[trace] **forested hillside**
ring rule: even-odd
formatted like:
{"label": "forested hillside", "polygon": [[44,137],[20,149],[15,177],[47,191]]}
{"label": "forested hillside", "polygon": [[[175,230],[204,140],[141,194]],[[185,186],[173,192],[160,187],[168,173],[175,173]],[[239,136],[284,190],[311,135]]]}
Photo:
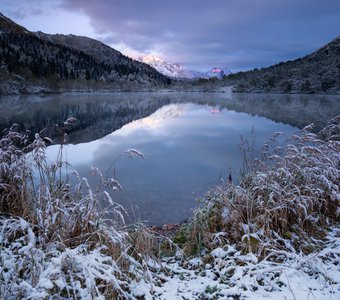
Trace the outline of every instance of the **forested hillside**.
{"label": "forested hillside", "polygon": [[226,77],[223,84],[234,85],[235,92],[267,92],[290,93],[326,93],[333,94],[340,93],[340,36],[317,51],[311,54],[293,61],[283,62],[267,68],[255,69],[251,71],[232,74]]}
{"label": "forested hillside", "polygon": [[0,67],[1,73],[0,94],[26,93],[44,91],[52,91],[90,89],[123,89],[162,86],[169,84],[170,80],[148,65],[135,61],[123,55],[119,52],[100,42],[86,37],[54,35],[49,35],[41,33],[32,33],[0,14]]}

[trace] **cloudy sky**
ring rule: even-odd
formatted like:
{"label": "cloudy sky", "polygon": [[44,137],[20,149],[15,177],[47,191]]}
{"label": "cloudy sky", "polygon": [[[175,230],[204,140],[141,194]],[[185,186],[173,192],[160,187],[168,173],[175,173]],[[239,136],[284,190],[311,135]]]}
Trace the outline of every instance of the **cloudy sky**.
{"label": "cloudy sky", "polygon": [[130,56],[136,56],[148,54],[156,55],[172,62],[177,62],[198,70],[206,70],[212,67],[227,67],[233,71],[243,70],[266,66],[305,55],[315,50],[340,35],[340,0],[171,0],[167,1],[153,0],[98,0],[94,1],[82,0],[0,0],[0,11],[11,19],[32,31],[42,31],[48,33],[58,33],[83,35],[98,39]]}

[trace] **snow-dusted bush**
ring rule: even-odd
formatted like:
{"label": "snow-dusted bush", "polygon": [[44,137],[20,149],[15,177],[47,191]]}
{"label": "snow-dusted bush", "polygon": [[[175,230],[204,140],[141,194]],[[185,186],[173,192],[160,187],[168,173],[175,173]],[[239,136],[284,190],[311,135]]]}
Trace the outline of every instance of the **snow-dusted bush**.
{"label": "snow-dusted bush", "polygon": [[[212,249],[216,247],[235,244],[246,252],[252,253],[261,259],[270,253],[279,250],[311,252],[317,248],[320,241],[325,235],[328,227],[339,221],[340,187],[340,144],[338,140],[339,125],[340,117],[336,117],[330,123],[319,135],[309,132],[310,127],[304,128],[300,134],[293,135],[282,147],[271,147],[268,143],[259,158],[252,161],[250,171],[242,176],[239,186],[228,183],[213,190],[207,194],[204,207],[197,209],[193,220],[189,226],[189,239],[187,249],[193,249],[193,244],[197,246],[197,236],[203,242],[205,247]],[[197,226],[197,218],[202,223]]]}
{"label": "snow-dusted bush", "polygon": [[128,298],[128,293],[121,288],[127,285],[127,277],[112,257],[106,254],[107,247],[95,247],[92,251],[85,243],[72,249],[59,244],[50,244],[45,248],[41,247],[38,236],[34,233],[31,225],[22,219],[10,217],[12,218],[1,218],[0,245],[1,252],[0,259],[0,295],[2,299],[44,299],[52,296],[63,299],[78,298],[83,299],[104,298],[103,296],[109,294]]}
{"label": "snow-dusted bush", "polygon": [[[0,141],[0,299],[44,299],[52,297],[59,299],[99,299],[104,298],[133,299],[128,286],[129,281],[133,279],[151,280],[148,274],[148,262],[153,254],[155,244],[151,233],[141,226],[129,232],[125,229],[124,216],[125,212],[123,208],[112,200],[108,189],[114,190],[121,187],[114,178],[105,178],[97,168],[92,169],[93,173],[99,177],[97,188],[92,189],[85,178],[81,178],[63,159],[64,143],[62,143],[57,161],[48,164],[45,154],[46,144],[51,141],[36,134],[34,141],[30,143],[27,134],[19,133],[15,124]],[[137,150],[131,149],[124,152],[128,157],[143,156]],[[65,128],[72,125],[74,120],[70,119],[65,123]],[[74,177],[71,181],[70,176]]]}

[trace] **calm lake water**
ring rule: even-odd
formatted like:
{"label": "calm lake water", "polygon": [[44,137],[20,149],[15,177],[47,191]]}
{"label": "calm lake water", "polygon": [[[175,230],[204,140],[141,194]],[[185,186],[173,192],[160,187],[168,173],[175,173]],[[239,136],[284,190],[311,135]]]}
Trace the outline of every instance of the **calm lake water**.
{"label": "calm lake water", "polygon": [[[82,175],[88,177],[90,182],[94,180],[90,171],[91,166],[96,166],[105,173],[125,149],[136,148],[144,154],[144,160],[138,158],[131,160],[124,156],[119,159],[115,165],[117,179],[123,187],[124,192],[114,192],[112,196],[114,200],[124,205],[130,213],[130,220],[137,218],[153,225],[180,222],[190,217],[192,210],[197,204],[197,198],[201,198],[207,191],[220,183],[222,178],[226,178],[228,169],[231,169],[234,180],[237,180],[242,163],[242,156],[239,150],[240,137],[250,138],[252,129],[257,147],[269,140],[274,132],[284,132],[287,136],[298,131],[302,127],[314,122],[318,130],[332,117],[340,113],[340,97],[336,96],[236,94],[232,95],[221,93],[113,93],[109,94],[74,94],[46,96],[4,97],[0,98],[1,129],[15,122],[34,132],[38,132],[42,129],[58,143],[60,131],[63,121],[72,116],[80,120],[74,131],[69,134],[69,144],[66,148],[67,161]],[[56,158],[60,146],[54,145],[47,148],[48,159],[52,161]],[[111,168],[108,175],[113,176]]]}

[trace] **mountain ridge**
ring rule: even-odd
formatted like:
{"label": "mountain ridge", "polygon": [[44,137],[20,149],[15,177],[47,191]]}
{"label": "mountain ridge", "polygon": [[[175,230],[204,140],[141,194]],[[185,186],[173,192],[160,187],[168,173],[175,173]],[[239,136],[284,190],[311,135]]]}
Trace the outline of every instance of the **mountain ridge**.
{"label": "mountain ridge", "polygon": [[193,71],[185,67],[178,63],[171,63],[158,57],[150,55],[145,55],[147,56],[142,56],[137,59],[139,61],[147,64],[151,66],[157,70],[157,71],[166,76],[179,79],[191,79],[195,78]]}
{"label": "mountain ridge", "polygon": [[28,33],[30,32],[24,27],[16,23],[4,15],[0,12],[0,28],[4,30],[5,32],[12,31],[23,33],[25,32]]}
{"label": "mountain ridge", "polygon": [[[340,36],[306,56],[264,68],[230,74],[230,70],[222,68],[213,68],[205,73],[191,70],[179,64],[172,64],[162,60],[156,60],[163,68],[151,63],[147,64],[143,62],[134,60],[99,41],[86,37],[72,35],[50,34],[30,31],[0,13],[0,94],[52,93],[68,91],[92,91],[96,90],[117,91],[150,90],[168,88],[175,90],[217,91],[233,90],[234,92],[265,93],[317,93],[340,94]],[[167,76],[163,75],[158,71],[163,71]],[[175,83],[171,85],[171,77]]]}
{"label": "mountain ridge", "polygon": [[162,74],[178,80],[184,79],[195,80],[195,79],[204,78],[206,79],[215,77],[220,79],[224,76],[233,73],[229,69],[216,67],[212,68],[208,71],[204,72],[199,71],[190,69],[178,63],[173,63],[155,56],[151,55],[144,56],[138,57],[138,61],[148,64],[153,67]]}
{"label": "mountain ridge", "polygon": [[0,80],[0,94],[14,94],[48,92],[57,92],[77,90],[140,90],[167,86],[171,82],[169,78],[161,74],[147,64],[135,61],[101,42],[87,37],[60,34],[52,35],[40,32],[31,32],[1,14],[0,19]]}
{"label": "mountain ridge", "polygon": [[234,92],[295,93],[315,93],[340,94],[340,35],[330,42],[311,53],[297,59],[279,63],[265,68],[258,69],[256,68],[252,70],[228,75],[222,84],[234,86]]}

